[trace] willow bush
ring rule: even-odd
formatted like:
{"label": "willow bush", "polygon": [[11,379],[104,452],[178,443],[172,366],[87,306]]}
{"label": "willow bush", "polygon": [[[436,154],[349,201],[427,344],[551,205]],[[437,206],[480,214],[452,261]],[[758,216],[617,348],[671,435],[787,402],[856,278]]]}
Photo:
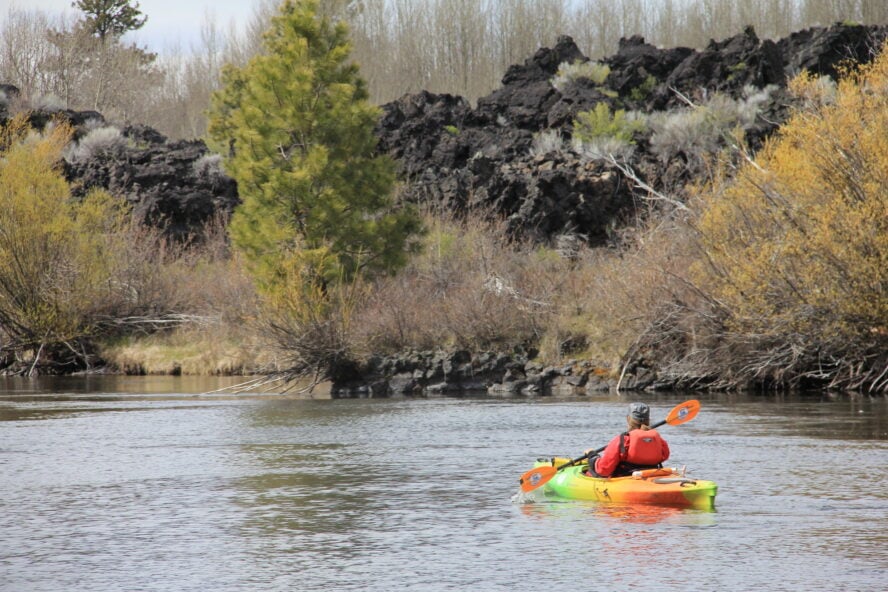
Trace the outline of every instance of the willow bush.
{"label": "willow bush", "polygon": [[81,201],[72,200],[69,186],[58,169],[62,149],[70,138],[71,130],[64,126],[53,126],[43,135],[31,132],[23,116],[9,121],[0,134],[0,328],[11,344],[22,347],[33,347],[52,342],[68,342],[92,333],[109,307],[119,301],[126,288],[115,282],[116,267],[115,253],[122,251],[125,245],[124,231],[128,224],[128,213],[119,201],[103,191],[94,191]]}
{"label": "willow bush", "polygon": [[[698,279],[726,312],[726,328],[733,339],[750,343],[748,356],[734,356],[745,366],[736,374],[757,380],[796,380],[805,376],[831,379],[841,385],[888,391],[888,199],[888,139],[883,131],[888,127],[888,55],[884,51],[875,62],[845,76],[828,100],[809,100],[732,180],[703,194],[698,228],[703,259],[698,268]],[[793,82],[794,91],[805,96],[822,95],[819,81],[804,74]]]}

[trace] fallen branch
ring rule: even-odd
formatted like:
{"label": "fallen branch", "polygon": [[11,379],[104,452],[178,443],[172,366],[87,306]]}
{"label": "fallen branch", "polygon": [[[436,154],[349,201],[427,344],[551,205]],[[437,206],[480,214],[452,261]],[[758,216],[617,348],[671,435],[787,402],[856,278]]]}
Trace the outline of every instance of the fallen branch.
{"label": "fallen branch", "polygon": [[642,180],[634,171],[631,167],[626,164],[621,164],[613,154],[608,154],[605,160],[616,168],[639,188],[649,193],[648,196],[640,196],[647,201],[662,201],[668,203],[677,209],[684,212],[690,212],[690,210],[685,204],[658,191]]}

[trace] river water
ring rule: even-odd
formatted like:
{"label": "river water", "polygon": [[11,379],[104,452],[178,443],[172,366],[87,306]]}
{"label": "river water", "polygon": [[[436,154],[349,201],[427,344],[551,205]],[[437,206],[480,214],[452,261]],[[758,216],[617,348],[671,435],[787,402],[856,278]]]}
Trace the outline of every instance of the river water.
{"label": "river water", "polygon": [[502,399],[485,397],[373,400],[299,400],[268,396],[201,395],[220,383],[176,378],[152,379],[97,377],[48,380],[0,379],[0,591],[235,591],[638,590],[750,590],[885,591],[888,587],[888,404],[884,397],[677,394],[637,396],[652,405],[652,420],[662,419],[674,405],[690,397],[702,400],[700,415],[684,425],[660,428],[674,452],[670,465],[686,465],[689,475],[719,483],[716,512],[607,506],[590,503],[515,503],[518,478],[538,456],[579,456],[584,448],[601,446],[621,428],[628,398],[618,396]]}

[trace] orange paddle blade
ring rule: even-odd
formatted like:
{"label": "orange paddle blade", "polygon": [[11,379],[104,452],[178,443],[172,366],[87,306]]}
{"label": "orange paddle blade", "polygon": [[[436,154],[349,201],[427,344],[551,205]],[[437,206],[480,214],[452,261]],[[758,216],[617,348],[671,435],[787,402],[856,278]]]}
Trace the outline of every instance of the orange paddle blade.
{"label": "orange paddle blade", "polygon": [[533,469],[523,474],[520,479],[521,489],[524,492],[528,492],[541,486],[551,479],[556,474],[557,470],[554,466],[541,466]]}
{"label": "orange paddle blade", "polygon": [[691,420],[696,416],[700,409],[700,402],[697,400],[689,400],[673,408],[668,415],[665,421],[670,425],[678,425]]}

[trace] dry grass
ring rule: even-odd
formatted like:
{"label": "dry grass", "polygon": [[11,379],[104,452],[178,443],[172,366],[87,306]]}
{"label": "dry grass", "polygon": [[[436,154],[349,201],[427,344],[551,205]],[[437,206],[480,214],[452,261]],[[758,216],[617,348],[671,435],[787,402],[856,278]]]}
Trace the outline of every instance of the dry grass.
{"label": "dry grass", "polygon": [[134,231],[129,254],[131,277],[119,278],[134,287],[133,294],[140,302],[141,316],[131,317],[108,332],[100,347],[103,359],[122,372],[134,374],[191,374],[200,375],[247,374],[276,369],[273,350],[261,341],[258,329],[260,310],[256,292],[239,259],[230,253],[222,222],[216,221],[205,228],[199,239],[188,245],[170,243],[162,239],[158,233],[145,229]]}
{"label": "dry grass", "polygon": [[159,242],[153,250],[154,265],[130,266],[145,273],[137,279],[145,310],[156,310],[156,319],[169,318],[171,324],[129,324],[102,344],[102,357],[123,372],[145,374],[247,374],[294,369],[301,363],[313,374],[318,370],[312,360],[334,356],[339,362],[407,351],[461,348],[473,351],[536,350],[541,363],[558,364],[571,359],[592,360],[601,371],[618,375],[623,365],[661,347],[685,348],[691,314],[670,326],[670,340],[652,341],[653,332],[676,319],[673,308],[691,301],[693,289],[681,278],[690,266],[690,243],[680,226],[661,223],[623,241],[636,246],[621,251],[580,247],[568,250],[509,239],[505,223],[482,214],[463,220],[427,213],[424,222],[428,229],[423,250],[401,273],[366,284],[330,287],[325,297],[314,303],[304,294],[302,310],[313,313],[288,320],[262,306],[238,258],[230,256],[223,234],[209,232],[207,240],[187,249]]}
{"label": "dry grass", "polygon": [[257,341],[255,333],[238,331],[229,326],[211,325],[207,326],[191,326],[169,331],[139,337],[131,336],[102,347],[101,354],[104,359],[121,372],[128,374],[238,375],[248,375],[275,369],[274,360],[268,349]]}

